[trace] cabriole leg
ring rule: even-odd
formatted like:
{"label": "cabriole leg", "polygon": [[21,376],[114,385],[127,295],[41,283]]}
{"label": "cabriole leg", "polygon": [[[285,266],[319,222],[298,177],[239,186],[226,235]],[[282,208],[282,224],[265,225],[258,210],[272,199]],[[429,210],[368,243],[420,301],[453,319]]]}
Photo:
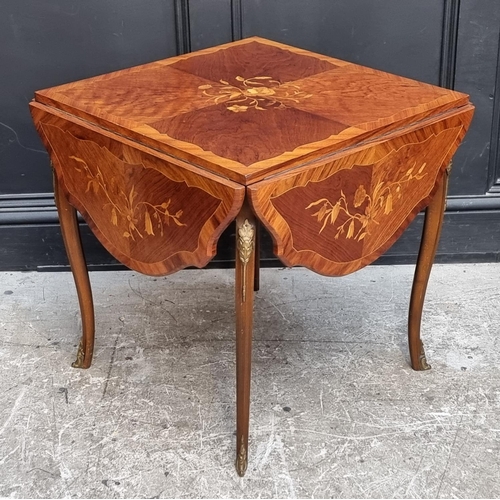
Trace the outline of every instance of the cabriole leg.
{"label": "cabriole leg", "polygon": [[427,370],[431,368],[427,362],[422,341],[420,336],[422,313],[426,290],[431,270],[438,245],[444,214],[450,166],[448,167],[444,175],[440,185],[434,197],[426,210],[421,242],[412,288],[409,311],[408,330],[408,335],[411,365],[414,370]]}
{"label": "cabriole leg", "polygon": [[247,468],[248,449],[251,367],[254,288],[256,221],[249,207],[245,204],[236,220],[236,277],[235,281],[236,315],[236,363],[237,373],[236,377],[237,393],[237,442],[236,468],[240,477],[244,475]]}
{"label": "cabriole leg", "polygon": [[70,205],[66,195],[59,185],[58,179],[54,175],[54,186],[55,198],[58,211],[63,239],[76,287],[82,319],[82,335],[79,346],[76,361],[71,365],[76,368],[89,368],[92,361],[95,329],[93,301],[90,283],[79,230],[76,211],[74,207]]}

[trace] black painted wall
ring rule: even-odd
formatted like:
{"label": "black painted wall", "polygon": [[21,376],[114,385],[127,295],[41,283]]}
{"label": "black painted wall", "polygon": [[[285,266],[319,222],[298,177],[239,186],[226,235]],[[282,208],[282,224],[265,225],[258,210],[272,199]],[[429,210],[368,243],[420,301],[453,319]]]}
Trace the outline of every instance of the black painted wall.
{"label": "black painted wall", "polygon": [[[500,2],[494,0],[88,0],[1,0],[0,5],[0,270],[33,269],[51,269],[67,266],[53,201],[51,173],[48,158],[31,122],[27,106],[35,90],[214,45],[247,36],[258,35],[358,63],[469,93],[477,110],[469,133],[454,160],[448,204],[438,260],[450,262],[500,260],[500,98],[495,92],[499,78]],[[380,261],[386,263],[413,262],[417,251],[422,219],[420,215],[400,240]],[[88,260],[95,268],[110,267],[115,263],[82,223],[83,238]],[[221,238],[216,266],[230,265],[234,249],[232,227]],[[264,257],[273,265],[271,240],[264,234]]]}

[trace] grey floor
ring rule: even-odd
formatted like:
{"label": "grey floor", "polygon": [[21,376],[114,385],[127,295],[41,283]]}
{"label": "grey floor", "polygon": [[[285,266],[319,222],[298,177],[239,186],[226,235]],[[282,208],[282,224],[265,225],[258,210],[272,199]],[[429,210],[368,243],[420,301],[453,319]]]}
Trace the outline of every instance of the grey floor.
{"label": "grey floor", "polygon": [[451,265],[434,267],[425,307],[423,335],[432,371],[416,373],[409,368],[406,335],[407,305],[413,270],[412,266],[372,266],[350,276],[336,279],[322,277],[303,269],[263,269],[261,290],[256,297],[249,471],[244,479],[234,473],[235,419],[233,300],[233,271],[191,270],[156,279],[129,272],[91,273],[96,307],[97,333],[94,363],[89,370],[71,369],[79,336],[79,312],[70,273],[0,273],[0,497],[164,498],[168,497],[361,498],[500,498],[500,281],[500,265]]}

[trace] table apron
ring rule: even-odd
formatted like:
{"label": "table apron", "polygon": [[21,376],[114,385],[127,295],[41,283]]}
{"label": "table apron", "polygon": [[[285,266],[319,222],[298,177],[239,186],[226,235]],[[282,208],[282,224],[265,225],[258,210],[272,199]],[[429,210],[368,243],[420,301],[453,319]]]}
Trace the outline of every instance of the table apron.
{"label": "table apron", "polygon": [[428,206],[443,179],[443,174],[462,139],[472,116],[473,109],[466,108],[428,124],[348,151],[289,173],[254,184],[249,187],[251,205],[260,220],[274,238],[276,255],[288,266],[303,265],[321,274],[338,276],[351,273],[373,262],[396,241],[420,210]]}
{"label": "table apron", "polygon": [[38,130],[49,152],[60,190],[82,215],[104,247],[118,260],[134,270],[151,275],[166,275],[188,266],[204,267],[215,255],[217,240],[222,232],[237,215],[243,203],[245,192],[244,187],[191,166],[75,118],[70,118],[39,105],[33,105],[32,112]]}

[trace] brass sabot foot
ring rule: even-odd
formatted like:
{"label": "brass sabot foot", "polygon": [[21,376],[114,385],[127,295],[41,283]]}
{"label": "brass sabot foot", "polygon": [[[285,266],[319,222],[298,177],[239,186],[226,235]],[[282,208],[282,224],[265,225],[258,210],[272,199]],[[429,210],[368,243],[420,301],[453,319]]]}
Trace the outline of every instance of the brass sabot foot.
{"label": "brass sabot foot", "polygon": [[423,371],[432,369],[431,368],[431,365],[428,364],[426,358],[425,352],[424,349],[423,344],[421,344],[421,351],[419,359],[419,369]]}
{"label": "brass sabot foot", "polygon": [[85,352],[84,350],[83,343],[84,342],[80,341],[77,353],[77,357],[75,361],[76,362],[73,362],[71,366],[74,368],[85,368],[84,365]]}
{"label": "brass sabot foot", "polygon": [[236,469],[239,476],[242,477],[245,475],[247,468],[247,457],[243,458],[237,457],[236,462]]}
{"label": "brass sabot foot", "polygon": [[247,460],[247,452],[246,447],[244,443],[244,438],[242,435],[240,447],[235,464],[237,472],[240,477],[244,476],[246,472],[248,463]]}

